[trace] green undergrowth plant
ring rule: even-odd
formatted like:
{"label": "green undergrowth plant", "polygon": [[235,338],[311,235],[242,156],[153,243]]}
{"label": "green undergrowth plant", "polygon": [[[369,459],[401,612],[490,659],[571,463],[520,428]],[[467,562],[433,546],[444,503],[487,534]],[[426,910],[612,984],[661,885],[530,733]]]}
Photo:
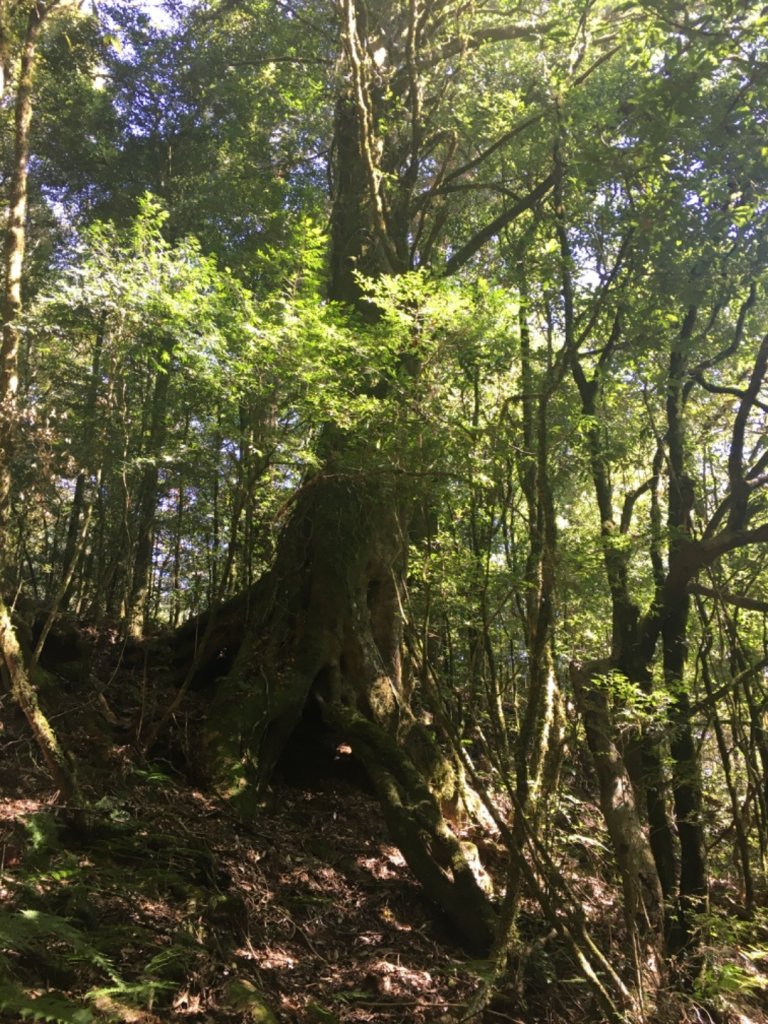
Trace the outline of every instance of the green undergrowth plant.
{"label": "green undergrowth plant", "polygon": [[19,1020],[46,1021],[55,1024],[90,1024],[94,1019],[93,1013],[87,1008],[80,1006],[62,996],[48,993],[36,996],[29,996],[20,985],[0,975],[0,1012],[7,1014],[9,1020],[12,1013]]}
{"label": "green undergrowth plant", "polygon": [[0,912],[0,947],[22,953],[33,953],[41,962],[90,963],[113,980],[118,980],[118,976],[110,959],[94,946],[83,932],[64,917],[32,909],[24,909],[17,913]]}
{"label": "green undergrowth plant", "polygon": [[[52,1021],[64,1024],[87,1024],[91,1021],[125,1019],[121,1009],[141,1008],[151,1011],[186,978],[193,974],[205,957],[204,935],[181,931],[166,948],[154,953],[132,979],[116,969],[113,957],[131,943],[150,948],[152,936],[148,930],[133,926],[105,925],[88,934],[66,917],[31,909],[15,912],[0,912],[0,1014],[14,1015],[19,1019]],[[70,998],[64,992],[84,988],[83,982],[90,984],[79,999]],[[46,982],[56,980],[56,990],[40,992]]]}
{"label": "green undergrowth plant", "polygon": [[7,1014],[15,1014],[21,1019],[51,1021],[63,1024],[86,1024],[94,1018],[91,1011],[63,995],[55,992],[34,993],[35,986],[26,987],[21,981],[28,961],[34,962],[36,975],[54,974],[60,980],[70,977],[78,967],[105,976],[116,985],[122,983],[109,957],[93,944],[83,931],[61,916],[27,908],[15,913],[0,912],[0,1010]]}
{"label": "green undergrowth plant", "polygon": [[730,1006],[743,1003],[744,999],[764,1002],[768,988],[768,912],[760,909],[752,919],[742,920],[713,913],[701,915],[700,926],[708,941],[703,947],[704,963],[695,984],[695,996],[704,1003],[726,1012]]}
{"label": "green undergrowth plant", "polygon": [[122,789],[108,793],[90,808],[86,829],[72,830],[61,826],[53,811],[39,811],[20,820],[21,856],[13,870],[4,870],[2,880],[8,899],[0,914],[0,1020],[34,1020],[78,1024],[134,1020],[137,1012],[162,1012],[168,1009],[179,985],[196,976],[221,954],[221,936],[216,928],[229,927],[229,905],[222,889],[216,861],[203,840],[191,834],[170,835],[141,808],[148,793],[156,794],[162,811],[166,792],[175,789],[173,780],[151,768],[130,791]]}

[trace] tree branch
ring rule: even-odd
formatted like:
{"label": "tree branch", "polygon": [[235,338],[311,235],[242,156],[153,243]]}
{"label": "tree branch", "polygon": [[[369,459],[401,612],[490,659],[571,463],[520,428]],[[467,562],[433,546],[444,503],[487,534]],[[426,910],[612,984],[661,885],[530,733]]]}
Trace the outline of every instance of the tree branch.
{"label": "tree branch", "polygon": [[740,403],[734,422],[728,464],[728,471],[730,490],[733,497],[731,504],[728,521],[728,529],[737,529],[743,525],[746,517],[746,505],[749,488],[743,464],[744,442],[747,423],[765,377],[768,366],[768,333],[763,339],[757,354],[750,380]]}
{"label": "tree branch", "polygon": [[693,582],[688,587],[690,593],[706,597],[711,597],[743,609],[768,613],[768,601],[761,600],[741,595],[732,594],[725,590],[709,587],[699,583]]}
{"label": "tree branch", "polygon": [[726,346],[710,358],[702,361],[692,369],[690,374],[691,378],[696,379],[706,370],[720,363],[737,351],[743,338],[747,314],[754,305],[757,298],[756,284],[752,281],[747,298],[742,302],[739,312],[733,338],[730,344]]}
{"label": "tree branch", "polygon": [[488,241],[516,219],[523,213],[534,208],[539,201],[554,187],[554,174],[550,173],[527,195],[510,208],[503,212],[492,221],[473,235],[446,263],[444,271],[445,276],[453,274],[473,257],[483,246]]}
{"label": "tree branch", "polygon": [[622,511],[620,525],[620,534],[626,535],[630,526],[634,508],[637,501],[641,496],[649,491],[654,484],[654,478],[650,478],[633,491],[625,495]]}
{"label": "tree branch", "polygon": [[719,700],[737,687],[739,683],[745,680],[768,665],[768,655],[744,669],[735,676],[705,698],[690,707],[690,714],[695,715],[712,706]]}
{"label": "tree branch", "polygon": [[442,193],[449,183],[473,170],[506,144],[527,128],[543,119],[545,113],[541,112],[520,122],[490,145],[474,158],[445,175],[442,181],[431,189],[425,191],[419,198],[420,203]]}
{"label": "tree branch", "polygon": [[391,271],[397,267],[398,255],[392,242],[388,228],[388,220],[381,181],[382,176],[373,151],[375,132],[372,104],[366,75],[365,62],[358,34],[354,0],[345,0],[344,5],[345,24],[344,29],[344,42],[351,69],[358,125],[360,149],[367,177],[375,229]]}
{"label": "tree branch", "polygon": [[464,35],[457,35],[423,56],[418,63],[419,70],[426,70],[435,66],[447,58],[468,52],[488,43],[518,40],[534,40],[543,36],[552,26],[552,22],[534,25],[512,25],[484,26]]}
{"label": "tree branch", "polygon": [[[742,399],[745,397],[745,391],[734,386],[718,385],[708,381],[699,373],[692,374],[692,380],[697,383],[709,393],[713,394],[730,395]],[[753,405],[763,411],[768,412],[768,404],[755,400]]]}

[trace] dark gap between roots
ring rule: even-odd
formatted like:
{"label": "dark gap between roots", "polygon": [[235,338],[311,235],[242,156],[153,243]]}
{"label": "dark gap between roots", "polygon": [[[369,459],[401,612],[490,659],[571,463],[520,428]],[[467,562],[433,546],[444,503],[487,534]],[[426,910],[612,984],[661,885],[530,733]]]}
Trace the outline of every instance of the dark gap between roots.
{"label": "dark gap between roots", "polygon": [[275,776],[288,785],[303,789],[325,789],[337,783],[345,783],[366,793],[372,793],[372,787],[366,770],[346,738],[327,724],[323,717],[321,706],[313,688],[306,701],[298,723],[289,737],[275,766]]}

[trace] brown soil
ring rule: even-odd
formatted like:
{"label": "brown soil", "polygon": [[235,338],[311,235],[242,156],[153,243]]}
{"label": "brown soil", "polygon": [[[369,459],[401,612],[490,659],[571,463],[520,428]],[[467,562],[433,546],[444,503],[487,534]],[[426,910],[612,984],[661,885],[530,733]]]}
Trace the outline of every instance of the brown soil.
{"label": "brown soil", "polygon": [[[43,689],[46,709],[68,749],[75,754],[90,807],[87,820],[74,826],[42,768],[23,719],[8,697],[0,694],[0,1022],[34,1019],[76,1024],[194,1024],[458,1024],[490,965],[464,956],[424,898],[399,852],[388,840],[379,806],[364,790],[334,775],[275,783],[268,804],[248,826],[206,788],[199,769],[197,732],[207,704],[204,694],[193,695],[149,763],[140,758],[136,740],[169,704],[173,691],[159,669],[147,673],[140,657],[125,665],[116,637],[100,636],[87,674],[51,675]],[[535,904],[527,900],[518,921],[519,958],[482,1016],[483,1024],[569,1024],[600,1019],[573,962]],[[763,983],[768,974],[768,919],[764,913],[749,928],[749,949],[728,914],[739,894],[725,884],[715,888],[718,907],[707,957],[716,988],[707,1009],[675,992],[656,1022],[697,1021],[718,1024],[768,1024]],[[621,914],[617,879],[602,851],[602,824],[585,782],[580,814],[553,835],[553,850],[603,949],[621,950]],[[504,874],[503,853],[475,834],[491,876]]]}
{"label": "brown soil", "polygon": [[[226,804],[193,785],[164,758],[142,766],[132,745],[115,740],[131,711],[130,689],[111,692],[109,705],[67,693],[65,685],[57,703],[59,729],[80,758],[84,787],[95,803],[84,830],[67,825],[67,809],[58,805],[22,722],[6,698],[0,706],[0,905],[4,911],[56,915],[54,925],[45,917],[29,950],[7,949],[5,965],[14,981],[32,995],[59,994],[92,1011],[96,1020],[241,1022],[271,1019],[264,1005],[282,1022],[437,1022],[451,1020],[479,982],[478,965],[463,958],[430,910],[397,849],[389,843],[376,802],[345,781],[326,779],[309,790],[276,783],[271,800],[253,827],[238,821]],[[108,961],[109,969],[60,934],[58,921],[71,925],[86,942]],[[4,989],[0,960],[0,998]]]}

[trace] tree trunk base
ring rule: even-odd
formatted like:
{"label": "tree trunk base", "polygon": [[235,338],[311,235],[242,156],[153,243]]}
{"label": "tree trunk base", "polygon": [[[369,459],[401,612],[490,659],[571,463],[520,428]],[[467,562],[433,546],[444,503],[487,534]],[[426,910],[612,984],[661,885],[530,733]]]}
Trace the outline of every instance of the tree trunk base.
{"label": "tree trunk base", "polygon": [[209,714],[205,745],[206,759],[216,788],[247,817],[259,812],[274,771],[297,727],[306,728],[308,722],[348,745],[375,792],[392,837],[432,903],[447,918],[462,943],[475,954],[487,953],[493,938],[495,915],[440,807],[454,795],[456,777],[431,736],[412,713],[401,680],[400,580],[404,567],[403,529],[392,509],[392,495],[359,476],[321,474],[299,491],[292,515],[280,539],[275,566],[249,593],[250,623],[233,668],[218,686]]}

